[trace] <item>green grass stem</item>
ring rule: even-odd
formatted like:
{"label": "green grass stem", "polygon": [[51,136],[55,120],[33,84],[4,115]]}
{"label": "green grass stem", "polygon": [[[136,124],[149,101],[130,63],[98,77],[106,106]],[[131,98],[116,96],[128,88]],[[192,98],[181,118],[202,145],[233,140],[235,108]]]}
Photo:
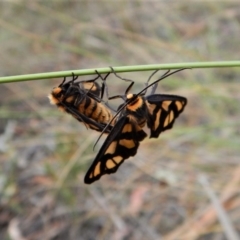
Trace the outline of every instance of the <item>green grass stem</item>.
{"label": "green grass stem", "polygon": [[[234,67],[240,67],[240,61],[217,61],[213,62],[203,62],[181,63],[159,64],[144,65],[126,66],[114,67],[115,72],[124,72],[145,71],[150,71],[160,69],[164,70],[169,69],[192,68],[211,68]],[[52,72],[44,73],[30,74],[13,76],[3,77],[0,78],[0,83],[6,83],[15,82],[28,81],[44,79],[63,77],[67,77],[72,75],[73,71],[75,75],[83,76],[81,75],[94,75],[96,69],[100,73],[107,73],[110,71],[109,67],[105,67],[107,68],[102,68],[75,70]]]}

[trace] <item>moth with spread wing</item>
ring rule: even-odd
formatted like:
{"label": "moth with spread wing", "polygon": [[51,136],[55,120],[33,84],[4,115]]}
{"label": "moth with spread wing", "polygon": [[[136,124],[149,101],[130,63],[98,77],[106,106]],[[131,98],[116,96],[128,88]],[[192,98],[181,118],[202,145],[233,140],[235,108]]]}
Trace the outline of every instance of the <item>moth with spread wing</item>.
{"label": "moth with spread wing", "polygon": [[[62,83],[57,87],[53,89],[49,95],[50,103],[57,105],[59,109],[66,112],[70,114],[79,121],[84,123],[86,127],[97,131],[102,132],[104,128],[104,133],[109,133],[112,128],[114,121],[112,121],[111,125],[107,124],[112,120],[113,116],[111,111],[108,107],[101,103],[104,94],[104,90],[105,84],[104,82],[110,73],[107,74],[104,78],[96,71],[98,75],[95,79],[83,81],[76,82],[78,76],[74,76],[74,73],[72,73],[72,80],[66,82],[65,76]],[[96,81],[100,76],[103,81],[101,88]],[[109,126],[105,129],[106,124]]]}
{"label": "moth with spread wing", "polygon": [[[110,174],[116,172],[120,165],[127,159],[135,155],[140,143],[147,135],[143,128],[146,124],[150,130],[150,138],[157,138],[160,134],[162,132],[168,129],[172,128],[175,120],[184,109],[187,103],[187,99],[185,97],[174,95],[158,94],[154,94],[157,87],[158,82],[175,73],[184,70],[180,69],[173,72],[168,71],[160,78],[149,85],[148,84],[151,78],[157,71],[156,71],[150,76],[144,89],[137,94],[128,93],[135,82],[128,79],[122,78],[116,74],[111,67],[113,73],[119,78],[126,81],[132,81],[126,91],[124,96],[118,95],[108,99],[121,98],[126,102],[119,106],[118,111],[109,124],[117,118],[117,120],[85,176],[84,181],[86,184],[90,184],[99,179],[105,174]],[[147,89],[152,86],[151,95],[145,96]],[[109,128],[107,124],[105,128]]]}

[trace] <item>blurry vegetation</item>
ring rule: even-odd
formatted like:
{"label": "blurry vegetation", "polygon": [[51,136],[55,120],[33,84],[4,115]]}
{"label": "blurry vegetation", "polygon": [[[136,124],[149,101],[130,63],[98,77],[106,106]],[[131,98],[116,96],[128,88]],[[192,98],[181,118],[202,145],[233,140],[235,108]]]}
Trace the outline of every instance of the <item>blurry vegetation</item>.
{"label": "blurry vegetation", "polygon": [[[186,70],[159,83],[158,92],[182,95],[188,98],[188,104],[172,130],[165,132],[157,139],[147,139],[142,143],[136,156],[126,161],[115,174],[102,177],[100,181],[88,186],[83,184],[83,176],[97,153],[97,148],[93,153],[92,148],[99,133],[87,129],[71,117],[58,111],[56,107],[50,105],[47,96],[53,87],[59,84],[62,79],[4,84],[0,85],[1,106],[0,111],[0,233],[1,239],[53,240],[74,239],[124,239],[129,240],[138,239],[226,239],[225,228],[219,221],[213,206],[204,188],[198,181],[200,174],[206,176],[212,189],[223,203],[235,231],[240,233],[240,110],[239,106],[240,96],[240,71],[238,68],[210,69]],[[239,60],[240,6],[238,2],[190,1],[80,1],[1,1],[0,6],[0,43],[1,58],[0,71],[2,76],[55,71],[113,66],[179,62]],[[120,74],[136,81],[133,91],[139,91],[143,86],[150,72]],[[111,76],[109,80],[110,96],[123,93],[127,84]],[[98,150],[104,140],[104,136],[98,144]]]}

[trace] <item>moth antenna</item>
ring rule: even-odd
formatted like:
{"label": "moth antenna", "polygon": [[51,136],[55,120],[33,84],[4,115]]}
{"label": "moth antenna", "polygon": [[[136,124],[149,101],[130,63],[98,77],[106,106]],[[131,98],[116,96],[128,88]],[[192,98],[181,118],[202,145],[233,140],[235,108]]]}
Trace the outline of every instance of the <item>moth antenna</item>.
{"label": "moth antenna", "polygon": [[[158,83],[157,83],[153,85],[150,95],[154,94],[158,86]],[[158,72],[160,70],[157,70],[151,74],[147,81],[146,86],[148,86],[149,81],[150,81],[154,74]],[[167,70],[162,76],[163,77],[169,73],[170,71],[171,70]]]}
{"label": "moth antenna", "polygon": [[[146,86],[147,87],[149,82],[153,76],[154,75],[161,69],[157,69],[159,70],[154,71],[149,77],[147,81]],[[161,77],[161,78],[165,78],[163,77],[166,76],[170,71],[171,70],[167,70]]]}
{"label": "moth antenna", "polygon": [[137,94],[136,93],[136,97],[140,95],[144,92],[145,92],[145,90],[157,83],[166,78],[178,72],[182,71],[186,69],[190,69],[188,68],[183,68],[176,70],[172,72],[169,71],[171,70],[169,70],[158,79],[156,80],[152,83],[146,87]]}
{"label": "moth antenna", "polygon": [[[146,83],[145,84],[146,88],[147,87],[149,82],[153,76],[154,75],[160,70],[158,69],[159,70],[155,70],[149,77]],[[145,93],[142,93],[145,95],[147,90],[146,89]],[[169,71],[169,70],[168,69],[168,71]]]}

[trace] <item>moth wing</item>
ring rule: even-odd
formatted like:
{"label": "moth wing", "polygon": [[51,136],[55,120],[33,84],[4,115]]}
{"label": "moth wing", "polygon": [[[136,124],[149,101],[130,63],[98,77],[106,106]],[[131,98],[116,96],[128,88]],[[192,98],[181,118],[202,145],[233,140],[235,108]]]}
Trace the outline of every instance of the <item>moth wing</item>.
{"label": "moth wing", "polygon": [[182,113],[187,103],[187,99],[184,97],[175,95],[155,94],[146,97],[149,115],[147,124],[151,131],[150,138],[157,138],[160,134],[161,132],[172,128],[176,118]]}
{"label": "moth wing", "polygon": [[128,158],[135,155],[139,146],[139,142],[143,140],[147,135],[131,118],[127,116],[122,116],[117,122],[103,144],[96,157],[86,174],[84,180],[85,184],[90,184],[97,180],[101,178],[102,175],[106,174],[110,174],[116,172],[120,165]]}

